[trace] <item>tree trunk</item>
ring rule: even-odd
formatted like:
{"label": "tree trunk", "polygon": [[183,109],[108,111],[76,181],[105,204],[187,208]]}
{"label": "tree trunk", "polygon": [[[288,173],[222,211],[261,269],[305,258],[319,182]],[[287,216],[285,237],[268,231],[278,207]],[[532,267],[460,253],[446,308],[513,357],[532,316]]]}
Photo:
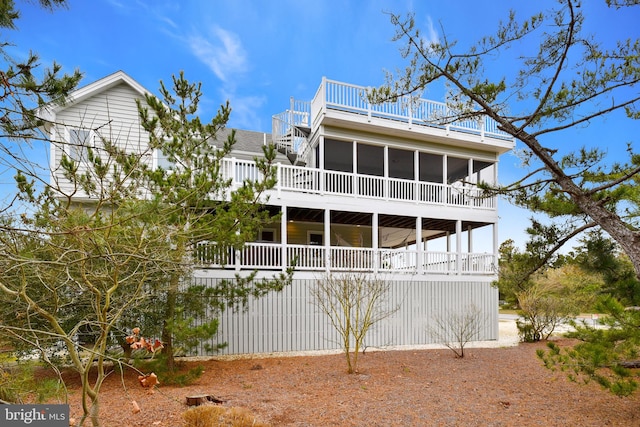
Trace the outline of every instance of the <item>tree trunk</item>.
{"label": "tree trunk", "polygon": [[173,343],[173,323],[176,311],[177,297],[179,282],[179,277],[173,273],[170,279],[169,288],[167,292],[167,297],[165,311],[165,316],[162,333],[163,352],[166,358],[166,366],[170,373],[175,370],[175,365]]}
{"label": "tree trunk", "polygon": [[640,232],[633,229],[614,212],[608,209],[600,202],[592,198],[588,191],[580,187],[569,177],[565,173],[560,166],[552,156],[549,151],[542,147],[535,137],[521,130],[516,129],[512,124],[500,118],[499,122],[507,131],[527,145],[537,157],[541,160],[556,182],[571,198],[576,205],[605,231],[621,246],[632,262],[638,279],[640,279]]}

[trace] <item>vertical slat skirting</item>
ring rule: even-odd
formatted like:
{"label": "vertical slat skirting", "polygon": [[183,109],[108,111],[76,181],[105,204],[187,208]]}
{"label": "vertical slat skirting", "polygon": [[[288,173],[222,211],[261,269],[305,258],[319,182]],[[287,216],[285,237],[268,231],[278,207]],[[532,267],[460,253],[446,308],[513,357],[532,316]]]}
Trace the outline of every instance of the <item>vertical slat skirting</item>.
{"label": "vertical slat skirting", "polygon": [[[327,316],[319,311],[309,291],[314,284],[314,279],[296,279],[280,293],[272,293],[260,299],[251,299],[245,310],[228,310],[218,315],[220,323],[218,335],[208,343],[213,347],[220,342],[228,345],[217,354],[240,354],[341,349],[339,337]],[[496,340],[498,332],[498,290],[486,281],[422,281],[409,279],[390,282],[391,291],[385,303],[389,307],[400,306],[399,310],[374,326],[366,337],[365,346],[380,347],[427,344],[434,343],[427,329],[436,315],[444,316],[451,313],[462,313],[473,305],[479,308],[482,314],[482,326],[476,340]],[[197,278],[198,283],[212,285],[219,279]],[[199,355],[210,354],[203,343],[197,350]],[[195,321],[202,322],[203,318]]]}

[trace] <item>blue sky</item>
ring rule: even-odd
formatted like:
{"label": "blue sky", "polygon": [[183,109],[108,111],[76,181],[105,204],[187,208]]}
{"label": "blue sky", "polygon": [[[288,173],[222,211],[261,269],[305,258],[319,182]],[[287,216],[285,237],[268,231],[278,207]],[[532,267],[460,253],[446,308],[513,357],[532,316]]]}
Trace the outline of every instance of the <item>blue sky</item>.
{"label": "blue sky", "polygon": [[[271,132],[271,116],[286,109],[291,98],[311,100],[323,77],[364,86],[377,86],[384,82],[384,70],[403,69],[406,65],[399,52],[402,42],[393,42],[394,29],[384,11],[399,13],[414,12],[417,23],[427,37],[457,39],[463,47],[494,29],[499,20],[506,20],[510,7],[525,16],[539,7],[552,6],[552,1],[526,2],[511,0],[476,1],[392,0],[351,1],[347,0],[181,0],[69,0],[69,9],[59,9],[52,13],[38,7],[35,2],[17,2],[22,15],[17,22],[18,31],[4,32],[15,46],[10,51],[16,58],[24,57],[31,50],[39,54],[44,67],[55,60],[70,72],[77,68],[84,73],[85,85],[121,69],[153,93],[158,93],[159,81],[170,82],[172,75],[183,71],[189,80],[202,82],[205,96],[201,108],[201,116],[206,119],[211,117],[219,105],[229,99],[233,110],[229,126],[265,132]],[[618,115],[559,136],[551,143],[574,149],[584,144],[606,146],[612,160],[619,158],[626,145],[640,133],[640,126]],[[609,38],[640,37],[640,14],[636,11],[628,12],[620,19],[602,7],[603,1],[590,0],[584,7],[587,28]],[[523,232],[528,214],[501,203],[500,239],[513,238],[520,243],[524,242]],[[503,184],[525,173],[514,154],[501,157],[500,176]],[[441,102],[444,94],[442,87],[433,86],[424,96]],[[515,73],[514,65],[506,59],[493,73]]]}

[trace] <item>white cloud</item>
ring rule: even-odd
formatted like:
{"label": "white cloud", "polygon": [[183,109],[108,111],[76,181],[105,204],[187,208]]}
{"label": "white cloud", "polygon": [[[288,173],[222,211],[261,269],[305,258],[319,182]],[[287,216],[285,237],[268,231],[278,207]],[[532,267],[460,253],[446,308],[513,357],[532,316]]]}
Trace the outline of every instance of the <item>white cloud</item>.
{"label": "white cloud", "polygon": [[425,30],[423,33],[423,39],[429,44],[439,44],[440,42],[438,33],[434,27],[433,22],[430,16],[426,16],[426,23]]}
{"label": "white cloud", "polygon": [[228,83],[231,76],[236,74],[243,73],[248,69],[246,53],[238,36],[234,33],[223,29],[215,25],[212,30],[212,41],[200,35],[193,36],[189,38],[189,44],[190,48],[196,57],[210,68],[221,81]]}
{"label": "white cloud", "polygon": [[227,100],[229,98],[232,111],[229,125],[234,128],[258,130],[263,130],[263,125],[262,121],[264,117],[261,109],[266,102],[266,98],[263,96],[242,96],[235,94],[227,94]]}
{"label": "white cloud", "polygon": [[179,28],[177,24],[171,19],[165,16],[161,16],[159,19],[175,29]]}

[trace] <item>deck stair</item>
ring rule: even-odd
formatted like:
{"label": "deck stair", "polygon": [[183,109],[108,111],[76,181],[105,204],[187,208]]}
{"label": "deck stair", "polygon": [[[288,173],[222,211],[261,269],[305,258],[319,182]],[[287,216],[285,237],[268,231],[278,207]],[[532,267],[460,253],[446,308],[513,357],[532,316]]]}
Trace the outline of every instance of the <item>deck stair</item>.
{"label": "deck stair", "polygon": [[303,166],[307,164],[310,151],[309,142],[309,137],[311,132],[310,119],[310,102],[297,101],[291,98],[291,108],[281,113],[273,116],[272,121],[272,134],[273,142],[280,153],[285,154],[293,166]]}

